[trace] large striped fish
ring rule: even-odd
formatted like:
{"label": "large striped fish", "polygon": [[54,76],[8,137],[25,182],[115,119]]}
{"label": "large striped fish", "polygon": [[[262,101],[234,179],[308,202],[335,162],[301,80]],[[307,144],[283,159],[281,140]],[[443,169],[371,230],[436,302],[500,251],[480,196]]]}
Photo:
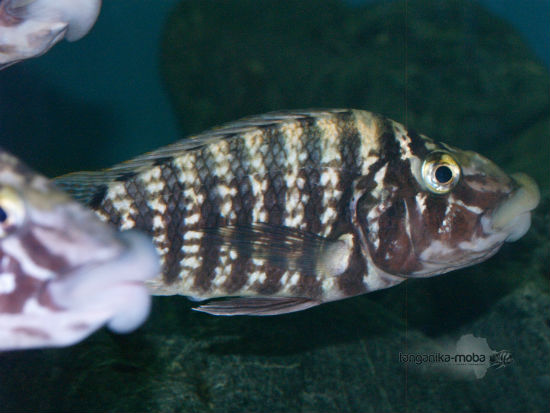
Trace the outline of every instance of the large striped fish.
{"label": "large striped fish", "polygon": [[365,111],[343,110],[277,112],[244,119],[178,142],[103,171],[74,173],[57,179],[57,183],[108,221],[123,229],[138,228],[150,234],[162,259],[162,272],[148,284],[152,292],[160,295],[181,294],[197,300],[225,297],[237,297],[201,305],[197,310],[220,315],[252,314],[269,315],[291,312],[395,285],[409,278],[432,276],[477,263],[493,256],[504,242],[519,239],[530,227],[530,212],[540,201],[536,184],[524,174],[508,176],[489,160],[470,151],[463,151],[409,131],[399,123]]}
{"label": "large striped fish", "polygon": [[150,304],[149,293],[142,282],[153,277],[159,272],[158,257],[148,237],[134,231],[120,233],[63,193],[44,177],[35,173],[14,157],[0,149],[0,351],[31,348],[69,345],[81,340],[106,323],[112,331],[127,332],[139,326],[147,316]]}

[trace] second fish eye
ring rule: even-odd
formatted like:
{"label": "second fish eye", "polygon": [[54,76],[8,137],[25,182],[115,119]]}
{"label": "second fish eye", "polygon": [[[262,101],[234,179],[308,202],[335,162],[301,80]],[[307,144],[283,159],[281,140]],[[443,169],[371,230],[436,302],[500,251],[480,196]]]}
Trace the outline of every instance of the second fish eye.
{"label": "second fish eye", "polygon": [[24,202],[16,191],[12,188],[8,186],[0,186],[0,239],[14,232],[22,225],[25,220],[26,212]]}

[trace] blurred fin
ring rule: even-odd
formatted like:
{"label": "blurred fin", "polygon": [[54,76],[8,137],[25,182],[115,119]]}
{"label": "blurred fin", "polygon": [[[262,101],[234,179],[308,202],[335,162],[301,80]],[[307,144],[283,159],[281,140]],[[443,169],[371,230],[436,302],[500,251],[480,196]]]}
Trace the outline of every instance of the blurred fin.
{"label": "blurred fin", "polygon": [[306,274],[315,274],[317,270],[317,264],[324,251],[335,242],[309,232],[280,225],[273,225],[265,223],[257,223],[252,225],[228,226],[201,230],[214,239],[218,239],[225,245],[236,250],[240,254],[248,254],[252,257],[268,260],[271,264],[283,269],[301,271]]}
{"label": "blurred fin", "polygon": [[322,302],[300,297],[260,297],[258,298],[239,298],[213,302],[212,304],[206,304],[193,309],[195,310],[213,315],[233,316],[236,315],[247,315],[264,316],[285,314],[303,310],[319,305]]}

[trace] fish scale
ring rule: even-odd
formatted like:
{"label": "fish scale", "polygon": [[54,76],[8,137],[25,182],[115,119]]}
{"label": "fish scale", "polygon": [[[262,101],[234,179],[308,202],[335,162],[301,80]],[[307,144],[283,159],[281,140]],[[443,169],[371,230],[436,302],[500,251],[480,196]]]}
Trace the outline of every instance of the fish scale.
{"label": "fish scale", "polygon": [[[278,112],[243,119],[159,149],[103,171],[73,173],[57,179],[58,184],[93,209],[103,218],[122,228],[140,228],[150,233],[162,258],[163,272],[148,284],[154,294],[182,294],[197,300],[231,296],[239,298],[202,305],[199,310],[216,314],[277,314],[304,309],[322,303],[392,286],[409,278],[435,275],[478,262],[483,255],[490,256],[513,234],[527,231],[529,211],[538,203],[536,184],[527,178],[511,178],[488,160],[477,154],[438,143],[380,115],[358,110],[334,109]],[[514,195],[520,189],[527,194],[525,201]],[[493,215],[499,216],[499,226],[491,226]]]}

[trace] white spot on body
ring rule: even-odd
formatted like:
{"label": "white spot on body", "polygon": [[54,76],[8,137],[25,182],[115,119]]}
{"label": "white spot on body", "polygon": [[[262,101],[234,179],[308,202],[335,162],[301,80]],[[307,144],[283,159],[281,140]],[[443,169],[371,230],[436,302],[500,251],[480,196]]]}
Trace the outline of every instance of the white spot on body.
{"label": "white spot on body", "polygon": [[119,182],[115,182],[110,185],[106,197],[106,199],[110,200],[115,210],[117,210],[121,217],[121,222],[120,229],[124,230],[133,228],[135,224],[134,220],[130,216],[138,213],[131,198],[124,187],[123,183]]}
{"label": "white spot on body", "polygon": [[8,294],[12,293],[15,289],[16,285],[15,276],[13,273],[5,273],[1,275],[0,276],[0,294]]}
{"label": "white spot on body", "polygon": [[281,277],[279,281],[280,284],[284,287],[286,284],[287,283],[290,272],[289,271],[285,271],[285,272]]}
{"label": "white spot on body", "polygon": [[200,246],[199,244],[190,244],[192,245],[187,244],[182,247],[182,252],[183,250],[184,254],[196,254],[199,252]]}
{"label": "white spot on body", "polygon": [[264,195],[267,188],[267,182],[262,175],[261,178],[256,175],[250,175],[251,188],[255,201],[252,211],[252,222],[266,222],[267,214],[264,207]]}
{"label": "white spot on body", "polygon": [[328,277],[323,280],[322,283],[323,296],[325,297],[330,296],[332,292],[335,288],[335,281],[334,277]]}
{"label": "white spot on body", "polygon": [[201,239],[203,234],[201,232],[195,231],[186,231],[183,236],[183,238],[185,241],[192,240],[199,240]]}
{"label": "white spot on body", "polygon": [[404,281],[404,278],[386,273],[375,266],[370,259],[367,262],[367,266],[368,270],[366,275],[363,276],[363,283],[368,291],[374,291],[391,287]]}
{"label": "white spot on body", "polygon": [[290,287],[293,287],[297,285],[299,281],[301,276],[299,272],[295,272],[290,279],[288,283],[289,288]]}
{"label": "white spot on body", "polygon": [[322,200],[323,212],[320,217],[320,220],[324,228],[321,234],[323,236],[327,236],[330,232],[332,224],[337,218],[337,212],[333,205],[340,199],[342,192],[336,189],[339,183],[339,176],[337,171],[331,167],[327,167],[322,170],[320,178],[320,183],[323,188],[322,192],[323,196]]}
{"label": "white spot on body", "polygon": [[428,261],[437,262],[441,261],[445,257],[451,256],[454,251],[439,240],[435,240],[425,249],[422,252],[419,257],[421,261]]}
{"label": "white spot on body", "polygon": [[464,241],[458,244],[459,248],[463,250],[475,252],[479,252],[488,251],[500,244],[506,239],[508,235],[507,233],[499,232],[493,233],[491,220],[488,217],[484,216],[481,219],[481,224],[484,231],[487,236],[483,238],[477,237],[468,241]]}
{"label": "white spot on body", "polygon": [[466,205],[462,200],[454,198],[455,197],[451,195],[449,198],[449,203],[453,203],[459,206],[464,208],[473,213],[479,215],[483,213],[483,209],[473,205]]}
{"label": "white spot on body", "polygon": [[161,170],[160,166],[156,166],[148,169],[144,171],[140,174],[140,179],[144,181],[144,183],[146,183],[152,181],[156,181],[160,180],[161,176]]}
{"label": "white spot on body", "polygon": [[258,283],[262,284],[267,278],[265,271],[254,271],[249,274],[249,275],[246,283],[240,291],[244,294],[250,292],[250,288],[255,284]]}
{"label": "white spot on body", "polygon": [[228,247],[223,245],[220,249],[220,253],[217,266],[214,271],[214,278],[212,281],[212,286],[214,290],[211,293],[215,295],[224,295],[224,291],[221,291],[220,288],[226,281],[232,270],[232,263],[230,262],[230,258],[228,254]]}
{"label": "white spot on body", "polygon": [[228,217],[230,218],[234,216],[233,209],[233,205],[230,197],[223,202],[222,203],[220,210],[221,215],[224,217]]}
{"label": "white spot on body", "polygon": [[187,226],[191,226],[199,222],[200,218],[200,213],[196,213],[194,214],[189,216],[185,218],[184,219],[184,225]]}
{"label": "white spot on body", "polygon": [[30,297],[25,303],[22,310],[22,313],[28,314],[39,315],[44,315],[49,314],[51,310],[49,308],[45,307],[39,303],[35,297]]}
{"label": "white spot on body", "polygon": [[388,164],[386,163],[375,173],[374,178],[374,180],[376,184],[376,187],[372,190],[372,194],[375,198],[380,199],[381,197],[382,192],[385,188],[384,183],[385,176],[387,171],[387,168]]}
{"label": "white spot on body", "polygon": [[426,203],[427,195],[424,193],[419,192],[415,197],[417,207],[421,214],[423,214],[426,208]]}
{"label": "white spot on body", "polygon": [[328,235],[330,231],[330,225],[326,225],[330,222],[334,221],[337,217],[336,210],[330,207],[327,207],[321,215],[320,218],[320,222],[324,225],[326,226],[325,230],[323,233],[324,236]]}
{"label": "white spot on body", "polygon": [[160,197],[153,197],[155,198],[148,199],[147,202],[149,207],[154,211],[159,213],[160,214],[164,214],[166,210],[166,204],[164,203]]}
{"label": "white spot on body", "polygon": [[200,260],[195,256],[184,257],[180,262],[180,264],[183,269],[191,270],[195,270],[199,268],[201,264]]}
{"label": "white spot on body", "polygon": [[[223,198],[228,195],[230,196],[234,196],[237,194],[237,190],[235,187],[222,184],[221,184],[217,186],[217,188],[219,195]],[[224,179],[221,176],[220,179]]]}
{"label": "white spot on body", "polygon": [[449,203],[446,208],[444,215],[444,219],[443,219],[439,228],[438,229],[438,233],[441,234],[449,233],[451,229],[451,221],[454,214],[452,213],[453,211],[453,205]]}
{"label": "white spot on body", "polygon": [[252,261],[253,264],[259,267],[260,267],[265,264],[265,260],[263,259],[253,258]]}
{"label": "white spot on body", "polygon": [[155,215],[153,219],[153,229],[157,230],[159,229],[163,229],[164,225],[164,223],[161,215]]}

